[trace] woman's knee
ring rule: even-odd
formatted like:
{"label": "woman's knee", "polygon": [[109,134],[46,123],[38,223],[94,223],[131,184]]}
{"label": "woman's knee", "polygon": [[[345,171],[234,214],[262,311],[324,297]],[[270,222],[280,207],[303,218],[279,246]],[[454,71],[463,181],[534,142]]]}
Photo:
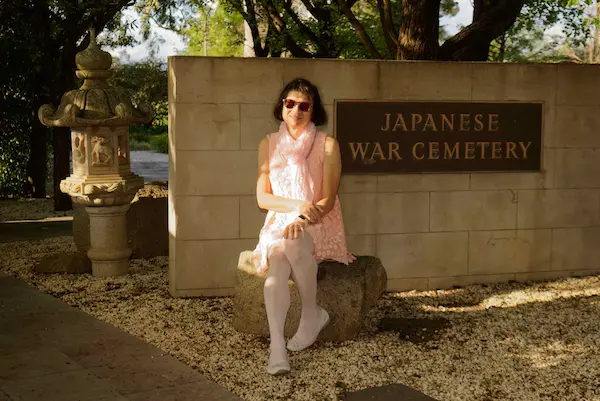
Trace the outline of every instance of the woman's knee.
{"label": "woman's knee", "polygon": [[281,247],[272,252],[269,258],[269,268],[267,272],[267,277],[264,285],[266,289],[275,287],[278,285],[286,285],[286,287],[291,274],[291,267]]}
{"label": "woman's knee", "polygon": [[[265,281],[264,284],[264,289],[265,293],[270,293],[274,292],[278,289],[276,288],[282,287],[282,285],[284,281],[281,277],[273,276],[268,276]],[[285,281],[287,285],[287,280],[285,280]]]}
{"label": "woman's knee", "polygon": [[283,245],[283,249],[286,256],[290,263],[293,263],[303,258],[308,256],[312,256],[313,248],[312,238],[306,233],[299,238],[293,239],[289,238],[284,240]]}

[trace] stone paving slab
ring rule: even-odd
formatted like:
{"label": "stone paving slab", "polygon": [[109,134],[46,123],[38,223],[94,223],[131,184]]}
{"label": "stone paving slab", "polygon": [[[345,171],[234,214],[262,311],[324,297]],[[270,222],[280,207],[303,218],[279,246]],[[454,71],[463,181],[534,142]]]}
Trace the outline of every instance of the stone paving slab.
{"label": "stone paving slab", "polygon": [[401,384],[393,384],[384,386],[370,388],[355,392],[344,394],[344,401],[438,401],[417,391]]}
{"label": "stone paving slab", "polygon": [[57,302],[56,298],[41,292],[34,287],[8,276],[0,276],[0,325],[3,319],[16,318],[23,319],[23,315],[46,313],[67,312],[74,309],[61,302]]}
{"label": "stone paving slab", "polygon": [[152,400],[237,401],[242,399],[215,383],[210,381],[187,365],[164,353],[159,349],[109,324],[102,322],[83,312],[14,278],[0,273],[0,401],[119,401]]}
{"label": "stone paving slab", "polygon": [[199,383],[195,383],[173,387],[165,389],[147,392],[144,392],[127,396],[129,401],[197,401],[201,400],[222,401],[228,401],[232,399],[229,396],[221,391],[217,384],[210,382],[201,382]]}
{"label": "stone paving slab", "polygon": [[147,357],[133,361],[128,361],[118,364],[113,363],[102,366],[89,369],[95,376],[111,381],[118,392],[124,395],[159,390],[180,385],[194,383],[198,382],[197,372],[188,366],[181,363],[175,358],[167,355],[152,357]]}
{"label": "stone paving slab", "polygon": [[56,349],[42,349],[31,351],[24,351],[3,355],[0,361],[0,376],[3,380],[12,381],[33,377],[66,372],[76,370],[83,370],[82,366],[78,364]]}
{"label": "stone paving slab", "polygon": [[8,383],[3,385],[2,389],[8,396],[14,400],[34,401],[42,400],[71,401],[95,401],[102,398],[115,399],[119,399],[123,397],[111,388],[110,382],[99,379],[90,372],[85,370],[76,370],[73,371],[9,380]]}

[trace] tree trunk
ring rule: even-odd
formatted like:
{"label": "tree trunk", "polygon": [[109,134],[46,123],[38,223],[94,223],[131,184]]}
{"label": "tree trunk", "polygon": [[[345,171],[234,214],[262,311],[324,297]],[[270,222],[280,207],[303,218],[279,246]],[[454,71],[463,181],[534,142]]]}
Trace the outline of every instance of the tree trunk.
{"label": "tree trunk", "polygon": [[322,17],[319,21],[323,27],[320,32],[320,38],[323,42],[327,43],[328,51],[328,56],[326,57],[337,58],[339,55],[339,50],[336,45],[334,35],[333,37],[333,32],[335,32],[335,24],[332,18],[331,10],[328,6],[325,11],[322,13]]}
{"label": "tree trunk", "polygon": [[[47,161],[47,141],[48,129],[39,121],[38,114],[38,110],[44,103],[48,103],[49,88],[46,84],[48,79],[43,72],[34,72],[31,77],[31,92],[28,94],[31,98],[31,120],[30,149],[27,170],[31,196],[35,198],[46,198]],[[40,0],[38,4],[32,9],[31,17],[34,25],[39,30],[37,35],[32,36],[32,42],[38,47],[40,54],[40,63],[47,66],[51,59],[48,54],[47,47],[39,45],[39,38],[49,37],[50,33],[50,21],[48,3],[46,0]]]}
{"label": "tree trunk", "polygon": [[395,28],[392,13],[392,6],[390,0],[377,0],[377,6],[379,13],[380,21],[383,34],[386,44],[388,50],[389,58],[393,58],[396,56],[398,45],[397,47],[398,33]]}
{"label": "tree trunk", "polygon": [[46,161],[47,155],[46,140],[47,128],[40,123],[36,112],[42,104],[34,101],[31,119],[30,150],[27,171],[28,176],[30,181],[29,184],[31,188],[31,196],[35,198],[46,198],[46,185],[47,166]]}
{"label": "tree trunk", "polygon": [[53,166],[54,166],[53,182],[54,188],[54,207],[55,211],[64,211],[72,209],[72,201],[70,195],[60,192],[60,182],[70,175],[70,129],[62,127],[56,127],[54,130],[53,140],[54,154]]}
{"label": "tree trunk", "polygon": [[[72,209],[72,201],[70,195],[60,192],[60,182],[70,175],[70,155],[71,145],[69,128],[56,127],[54,130],[53,141],[54,157],[53,161],[54,171],[53,177],[54,199],[54,207],[56,211],[64,211]],[[54,77],[56,83],[54,87],[53,96],[57,105],[65,92],[74,89],[75,78],[75,59],[77,39],[73,38],[63,48],[59,65],[61,69]]]}
{"label": "tree trunk", "polygon": [[440,0],[404,0],[402,12],[402,22],[399,30],[397,51],[396,58],[402,60],[433,60],[437,59],[439,46],[438,42],[439,30],[439,22]]}
{"label": "tree trunk", "polygon": [[446,59],[445,52],[441,58],[442,60],[465,61],[488,61],[490,47],[492,40],[471,40],[462,47],[457,50]]}
{"label": "tree trunk", "polygon": [[444,42],[440,49],[439,60],[466,61],[487,61],[491,42],[502,35],[512,26],[519,15],[523,6],[525,0],[479,0],[475,2],[473,23],[463,29],[454,36]]}
{"label": "tree trunk", "polygon": [[[600,26],[595,26],[594,31],[592,57],[591,63],[600,63]],[[600,19],[600,1],[597,0],[595,7],[595,17]]]}

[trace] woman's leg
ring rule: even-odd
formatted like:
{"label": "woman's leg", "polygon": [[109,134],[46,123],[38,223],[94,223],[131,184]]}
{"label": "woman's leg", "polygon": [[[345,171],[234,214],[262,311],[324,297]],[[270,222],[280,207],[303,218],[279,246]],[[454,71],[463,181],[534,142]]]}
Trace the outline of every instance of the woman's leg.
{"label": "woman's leg", "polygon": [[289,366],[284,335],[284,328],[287,314],[290,304],[290,293],[288,283],[291,272],[291,267],[282,249],[280,247],[273,249],[269,259],[269,268],[267,272],[267,278],[264,285],[264,298],[270,333],[270,349],[268,371],[272,374],[277,374],[289,372]]}
{"label": "woman's leg", "polygon": [[322,328],[327,322],[329,318],[326,312],[322,310],[318,307],[316,298],[317,292],[317,273],[318,265],[316,260],[313,255],[313,239],[309,232],[305,231],[299,238],[284,240],[284,252],[291,266],[292,272],[292,277],[298,289],[302,303],[302,310],[300,322],[297,332],[288,343],[288,349],[293,350],[301,350],[313,344]]}

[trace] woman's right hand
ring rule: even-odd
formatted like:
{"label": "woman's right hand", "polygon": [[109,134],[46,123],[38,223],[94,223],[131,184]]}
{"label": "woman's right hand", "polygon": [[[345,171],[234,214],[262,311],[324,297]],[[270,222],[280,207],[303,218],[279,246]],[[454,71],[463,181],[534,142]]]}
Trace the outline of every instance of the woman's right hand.
{"label": "woman's right hand", "polygon": [[302,202],[298,209],[299,214],[303,215],[307,218],[309,222],[315,224],[321,219],[323,210],[321,206],[311,202],[306,201]]}

